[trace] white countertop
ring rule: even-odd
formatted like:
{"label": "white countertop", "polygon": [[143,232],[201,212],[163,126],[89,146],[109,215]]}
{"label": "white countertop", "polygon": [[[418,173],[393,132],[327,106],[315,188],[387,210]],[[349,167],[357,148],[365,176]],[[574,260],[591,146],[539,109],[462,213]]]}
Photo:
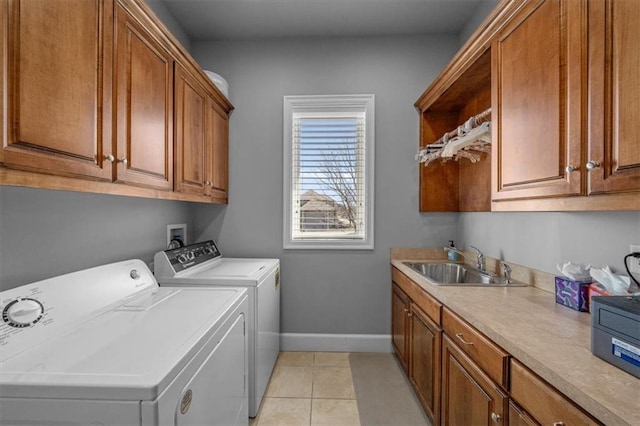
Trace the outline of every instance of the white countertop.
{"label": "white countertop", "polygon": [[392,259],[392,264],[442,303],[451,309],[520,361],[606,425],[640,425],[640,379],[602,360],[591,353],[590,347],[591,319],[589,313],[581,312],[556,304],[554,294],[534,287],[462,287],[433,285],[429,280],[402,263],[402,259]]}

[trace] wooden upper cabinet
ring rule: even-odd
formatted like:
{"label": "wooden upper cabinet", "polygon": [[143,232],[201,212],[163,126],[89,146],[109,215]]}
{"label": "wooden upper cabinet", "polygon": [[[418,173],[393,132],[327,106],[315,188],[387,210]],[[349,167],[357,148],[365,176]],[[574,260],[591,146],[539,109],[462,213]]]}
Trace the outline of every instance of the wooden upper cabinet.
{"label": "wooden upper cabinet", "polygon": [[[0,100],[3,112],[0,116],[0,184],[195,201],[227,203],[228,157],[228,118],[233,107],[203,74],[196,63],[166,29],[143,0],[0,0]],[[174,144],[178,149],[174,163]]]}
{"label": "wooden upper cabinet", "polygon": [[117,182],[166,190],[173,190],[173,58],[167,50],[145,27],[139,20],[118,4],[116,8],[116,54],[115,69],[117,113],[116,123],[117,131],[117,152],[113,153],[117,166]]}
{"label": "wooden upper cabinet", "polygon": [[640,109],[640,50],[637,45],[637,33],[640,22],[640,2],[633,0],[590,0],[589,5],[589,27],[590,65],[589,69],[590,99],[589,147],[587,160],[599,165],[588,172],[588,194],[613,193],[621,193],[640,190]]}
{"label": "wooden upper cabinet", "polygon": [[201,85],[180,66],[176,64],[175,101],[175,154],[176,158],[175,191],[203,195],[209,190],[205,182],[206,178],[208,160],[207,155],[208,129],[206,124],[208,111],[208,98]]}
{"label": "wooden upper cabinet", "polygon": [[[439,140],[445,134],[456,128],[471,117],[482,112],[491,107],[490,73],[491,69],[491,56],[489,49],[481,55],[445,90],[437,86],[442,84],[439,79],[415,104],[420,113],[420,148]],[[467,159],[445,162],[438,160],[425,165],[419,163],[419,211],[489,211],[491,206],[491,155],[482,153],[478,162],[473,163]],[[435,102],[430,95],[434,91],[442,94]],[[440,79],[447,82],[446,76]]]}
{"label": "wooden upper cabinet", "polygon": [[[583,124],[586,119],[585,87],[587,59],[587,2],[583,0],[538,0],[530,2],[497,36],[492,43],[492,104],[493,110],[492,199],[497,200],[579,195],[585,192],[581,177],[584,173],[582,148],[584,139]],[[568,167],[573,167],[576,171],[570,172]]]}
{"label": "wooden upper cabinet", "polygon": [[2,46],[2,81],[6,82],[7,96],[5,106],[7,124],[0,153],[0,164],[9,167],[56,175],[79,176],[108,181],[112,179],[113,164],[104,160],[103,155],[111,152],[111,97],[112,81],[111,68],[101,66],[112,62],[112,18],[113,4],[111,0],[61,0],[31,1],[1,0],[0,5],[3,31]]}
{"label": "wooden upper cabinet", "polygon": [[467,162],[433,163],[420,167],[420,211],[501,211],[639,210],[640,206],[640,101],[640,51],[635,45],[636,29],[640,23],[640,0],[500,0],[487,18],[415,104],[420,113],[420,146],[424,147],[471,116],[491,107],[492,135],[491,153],[473,165]]}
{"label": "wooden upper cabinet", "polygon": [[228,112],[223,109],[201,83],[181,66],[176,63],[175,118],[175,148],[176,162],[175,191],[209,197],[214,202],[227,203],[228,131]]}
{"label": "wooden upper cabinet", "polygon": [[209,188],[209,194],[214,201],[223,203],[227,203],[228,199],[228,139],[229,113],[222,108],[215,102],[209,100],[209,111],[208,115],[209,131],[210,140],[207,146],[209,150],[209,155],[210,173],[208,174]]}

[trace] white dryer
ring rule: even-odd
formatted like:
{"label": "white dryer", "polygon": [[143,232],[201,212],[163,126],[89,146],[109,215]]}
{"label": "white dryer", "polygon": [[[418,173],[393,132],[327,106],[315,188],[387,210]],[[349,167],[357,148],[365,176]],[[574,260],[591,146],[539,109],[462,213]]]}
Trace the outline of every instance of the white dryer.
{"label": "white dryer", "polygon": [[213,240],[207,241],[156,253],[154,260],[154,272],[159,285],[196,287],[227,286],[247,288],[249,305],[248,322],[249,417],[255,417],[259,408],[280,349],[280,259],[224,258]]}
{"label": "white dryer", "polygon": [[241,288],[160,288],[146,265],[141,260],[129,260],[69,274],[4,291],[0,295],[2,318],[0,322],[0,425],[62,424],[69,425],[248,425],[246,337],[244,331],[247,308],[247,292]]}

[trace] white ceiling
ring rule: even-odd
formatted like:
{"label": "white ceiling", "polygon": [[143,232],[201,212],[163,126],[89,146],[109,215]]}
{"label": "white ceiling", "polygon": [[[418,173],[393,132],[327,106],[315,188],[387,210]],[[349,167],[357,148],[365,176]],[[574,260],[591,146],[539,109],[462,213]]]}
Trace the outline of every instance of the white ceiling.
{"label": "white ceiling", "polygon": [[262,38],[320,36],[359,36],[427,34],[458,34],[483,3],[495,4],[497,0],[163,0],[167,8],[193,41],[204,40],[236,40]]}

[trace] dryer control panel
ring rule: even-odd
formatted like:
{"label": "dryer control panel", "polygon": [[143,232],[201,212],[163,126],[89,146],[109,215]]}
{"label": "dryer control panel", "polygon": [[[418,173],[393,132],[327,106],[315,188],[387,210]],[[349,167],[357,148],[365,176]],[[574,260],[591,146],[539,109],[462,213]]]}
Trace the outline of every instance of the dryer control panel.
{"label": "dryer control panel", "polygon": [[[207,241],[193,244],[178,248],[168,249],[158,254],[164,254],[175,273],[180,272],[201,264],[210,260],[215,259],[221,256],[221,254],[213,240],[209,240]],[[155,262],[156,269],[160,266],[157,259]]]}

